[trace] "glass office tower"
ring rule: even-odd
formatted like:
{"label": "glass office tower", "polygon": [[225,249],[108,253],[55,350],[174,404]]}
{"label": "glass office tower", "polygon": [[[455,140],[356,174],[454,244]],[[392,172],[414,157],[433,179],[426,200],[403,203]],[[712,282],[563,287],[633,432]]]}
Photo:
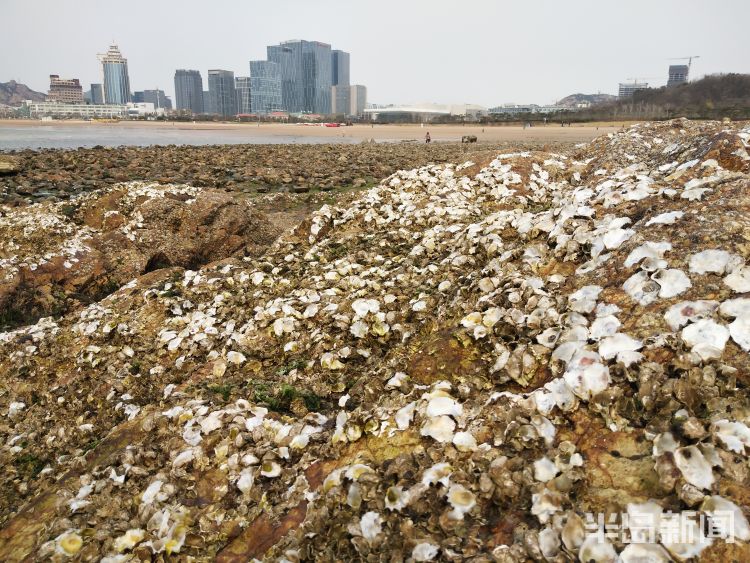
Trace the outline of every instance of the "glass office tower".
{"label": "glass office tower", "polygon": [[235,86],[237,107],[236,114],[248,114],[252,113],[251,106],[251,81],[250,77],[235,77]]}
{"label": "glass office tower", "polygon": [[281,79],[277,63],[266,61],[250,61],[249,65],[250,69],[250,82],[251,102],[252,112],[258,114],[267,114],[276,111],[282,111],[284,108],[282,101],[282,92]]}
{"label": "glass office tower", "polygon": [[232,117],[236,115],[237,107],[234,74],[232,71],[216,69],[208,71],[208,78],[210,102],[212,112],[225,117]]}
{"label": "glass office tower", "polygon": [[129,79],[127,61],[121,54],[117,45],[112,45],[107,52],[108,53],[97,55],[102,64],[104,100],[106,104],[125,104],[132,101]]}
{"label": "glass office tower", "polygon": [[267,47],[268,60],[278,65],[281,81],[282,103],[287,111],[295,113],[304,112],[308,113],[329,114],[331,110],[332,58],[330,45],[319,42],[299,40],[283,42],[279,45]]}
{"label": "glass office tower", "polygon": [[176,107],[179,110],[188,110],[195,114],[199,114],[204,112],[204,104],[202,76],[198,70],[193,70],[179,69],[175,71],[174,81],[175,85]]}

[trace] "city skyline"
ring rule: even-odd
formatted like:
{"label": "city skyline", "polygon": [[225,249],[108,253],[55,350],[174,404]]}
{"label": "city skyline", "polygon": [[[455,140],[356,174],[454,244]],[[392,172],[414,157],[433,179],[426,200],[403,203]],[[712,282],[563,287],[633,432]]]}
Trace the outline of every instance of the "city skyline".
{"label": "city skyline", "polygon": [[[6,0],[3,11],[7,23],[6,39],[12,43],[36,45],[0,63],[0,80],[17,80],[44,92],[49,74],[78,78],[83,85],[102,82],[95,54],[114,41],[129,60],[132,90],[162,89],[175,101],[173,78],[175,68],[199,69],[205,77],[208,69],[223,68],[245,77],[248,61],[266,58],[266,47],[297,37],[314,39],[351,53],[353,63],[352,84],[367,84],[369,100],[380,104],[431,101],[446,103],[476,103],[489,106],[507,102],[548,103],[572,93],[616,92],[618,84],[632,77],[664,76],[648,82],[656,87],[665,84],[672,57],[702,55],[691,70],[691,79],[718,72],[750,72],[750,59],[742,42],[743,22],[750,18],[750,3],[731,1],[734,17],[726,21],[720,11],[700,2],[631,2],[610,21],[597,21],[595,2],[583,1],[571,3],[465,1],[459,9],[445,1],[401,3],[384,0],[373,10],[334,1],[307,3],[281,1],[276,9],[263,5],[246,6],[217,0],[216,9],[206,12],[197,1],[134,4],[143,8],[122,13],[113,2],[80,1],[79,9],[91,14],[83,22],[61,4],[40,0],[39,7],[47,16],[33,26],[20,25],[28,20],[28,8],[19,0]],[[218,16],[231,5],[234,17],[228,23]],[[295,16],[272,26],[285,8]],[[723,30],[717,38],[702,32],[713,26]],[[399,19],[387,16],[398,9]]]}

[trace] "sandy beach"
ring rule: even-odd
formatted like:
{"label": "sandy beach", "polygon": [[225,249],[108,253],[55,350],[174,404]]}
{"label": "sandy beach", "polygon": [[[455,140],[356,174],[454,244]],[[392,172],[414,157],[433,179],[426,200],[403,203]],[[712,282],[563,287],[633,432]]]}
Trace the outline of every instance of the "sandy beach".
{"label": "sandy beach", "polygon": [[516,125],[459,125],[409,124],[367,125],[361,124],[337,128],[313,125],[270,123],[190,122],[152,122],[142,121],[94,122],[67,120],[63,121],[18,120],[0,120],[0,131],[4,128],[74,127],[109,132],[141,130],[141,132],[216,131],[235,138],[235,142],[242,142],[242,137],[247,136],[257,143],[259,138],[267,138],[270,143],[276,138],[315,138],[332,142],[353,142],[373,139],[377,141],[422,141],[429,130],[433,142],[459,141],[463,135],[476,135],[479,142],[542,141],[584,142],[621,128],[620,123],[574,125],[563,127],[559,125],[539,125],[528,128]]}

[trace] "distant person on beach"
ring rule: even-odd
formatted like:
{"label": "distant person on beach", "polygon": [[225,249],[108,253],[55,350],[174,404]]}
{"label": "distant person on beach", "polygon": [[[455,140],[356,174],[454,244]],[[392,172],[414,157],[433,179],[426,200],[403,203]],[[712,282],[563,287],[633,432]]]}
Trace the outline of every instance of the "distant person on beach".
{"label": "distant person on beach", "polygon": [[431,141],[430,133],[428,131],[425,136],[425,141],[428,145]]}

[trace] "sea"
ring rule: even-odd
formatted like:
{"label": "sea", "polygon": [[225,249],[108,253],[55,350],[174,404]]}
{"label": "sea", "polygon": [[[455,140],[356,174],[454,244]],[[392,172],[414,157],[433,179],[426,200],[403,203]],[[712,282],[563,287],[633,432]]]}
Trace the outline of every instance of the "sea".
{"label": "sea", "polygon": [[116,125],[99,124],[85,125],[45,124],[16,126],[4,123],[0,128],[0,151],[53,148],[58,149],[70,149],[99,146],[115,147],[121,146],[180,145],[253,144],[308,144],[331,143],[358,143],[362,140],[346,136],[304,136],[277,134],[254,134],[253,125],[240,129],[195,129],[175,128],[171,131],[168,124],[163,127],[123,127]]}

